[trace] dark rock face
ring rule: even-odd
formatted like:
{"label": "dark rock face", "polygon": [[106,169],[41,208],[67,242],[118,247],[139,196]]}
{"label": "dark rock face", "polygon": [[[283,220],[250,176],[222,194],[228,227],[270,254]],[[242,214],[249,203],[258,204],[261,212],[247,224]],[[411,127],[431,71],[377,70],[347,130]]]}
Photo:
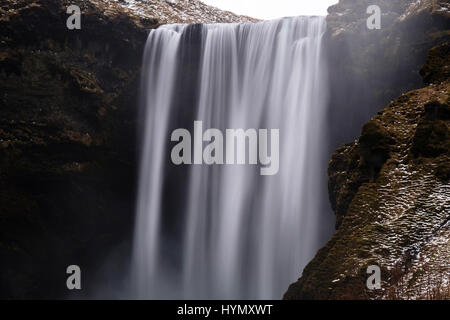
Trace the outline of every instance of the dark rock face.
{"label": "dark rock face", "polygon": [[427,61],[420,71],[420,73],[426,83],[438,83],[444,81],[450,77],[450,67],[446,64],[444,60],[450,53],[450,45],[447,43],[441,46],[437,46],[431,49],[428,54]]}
{"label": "dark rock face", "polygon": [[[82,4],[82,30],[69,31],[66,27],[65,1],[2,1],[0,25],[0,113],[0,205],[1,209],[0,238],[0,296],[8,298],[46,298],[61,297],[67,294],[65,284],[67,265],[76,264],[82,268],[85,283],[93,282],[98,266],[112,248],[128,242],[133,224],[136,177],[136,128],[137,102],[141,56],[147,32],[125,16],[105,17],[100,10],[89,2]],[[86,285],[84,292],[88,294],[90,286]]]}
{"label": "dark rock face", "polygon": [[[424,68],[430,79],[436,80],[427,87],[406,93],[391,103],[364,126],[360,138],[356,141],[341,147],[333,154],[329,167],[329,184],[330,198],[337,217],[338,231],[304,270],[301,278],[289,288],[285,295],[287,299],[450,299],[450,200],[449,168],[450,162],[450,122],[449,118],[450,96],[450,78],[443,78],[442,74],[450,65],[450,56],[447,43],[431,50]],[[367,269],[371,264],[381,267],[381,290],[370,290],[366,287]]]}
{"label": "dark rock face", "polygon": [[[341,0],[338,4],[329,8],[327,38],[331,87],[329,118],[331,151],[344,142],[354,140],[360,131],[361,126],[375,113],[398,96],[408,91],[422,87],[422,79],[418,72],[431,48],[450,39],[450,13],[448,0],[424,0],[419,2],[410,0]],[[381,30],[368,30],[366,23],[369,16],[366,12],[369,5],[378,5],[381,10]]]}
{"label": "dark rock face", "polygon": [[[184,1],[174,5],[164,2],[146,0],[141,14],[130,8],[126,1],[89,0],[77,2],[81,9],[81,30],[67,30],[67,7],[73,2],[64,0],[28,0],[12,1],[0,0],[0,247],[0,298],[63,298],[69,294],[66,285],[66,267],[73,264],[82,268],[82,291],[80,297],[92,297],[99,273],[113,280],[125,272],[134,221],[138,149],[136,137],[139,119],[138,106],[141,58],[149,29],[157,27],[160,18],[167,22],[199,21],[214,22],[219,16],[222,22],[250,20],[195,2]],[[103,261],[110,261],[109,265],[102,267]],[[116,257],[110,257],[111,252],[115,252]]]}
{"label": "dark rock face", "polygon": [[395,140],[390,135],[388,131],[376,121],[371,121],[363,126],[361,136],[357,145],[348,144],[341,147],[334,153],[329,165],[328,176],[329,174],[329,195],[332,208],[336,215],[336,229],[339,227],[351,201],[362,184],[366,182],[375,181],[382,167],[389,158],[391,150],[395,144]]}

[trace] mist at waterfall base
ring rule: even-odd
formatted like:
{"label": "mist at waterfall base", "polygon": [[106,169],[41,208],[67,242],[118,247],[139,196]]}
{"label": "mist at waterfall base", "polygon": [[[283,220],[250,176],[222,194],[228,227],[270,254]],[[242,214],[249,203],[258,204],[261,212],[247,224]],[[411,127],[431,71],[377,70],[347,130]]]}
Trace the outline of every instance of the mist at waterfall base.
{"label": "mist at waterfall base", "polygon": [[[326,23],[324,17],[296,17],[256,23],[164,26],[150,32],[144,53],[142,91],[143,95],[142,114],[144,121],[141,133],[142,144],[136,222],[129,287],[130,297],[144,299],[279,299],[331,234],[334,217],[330,212],[326,190],[327,147],[326,114],[328,86],[326,59],[323,44]],[[183,127],[193,132],[193,121],[202,121],[204,128],[216,128],[224,131],[230,128],[276,128],[280,130],[280,165],[278,175],[261,176],[256,165],[174,165],[169,158],[174,143],[170,141],[171,131]]]}

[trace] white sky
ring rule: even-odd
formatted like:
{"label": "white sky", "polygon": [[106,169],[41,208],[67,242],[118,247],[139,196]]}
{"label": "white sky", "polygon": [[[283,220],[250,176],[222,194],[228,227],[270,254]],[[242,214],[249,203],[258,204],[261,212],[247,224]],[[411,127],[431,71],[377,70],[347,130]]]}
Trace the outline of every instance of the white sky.
{"label": "white sky", "polygon": [[311,15],[327,15],[327,8],[331,5],[338,3],[338,0],[200,0],[207,4],[212,5],[221,9],[231,11],[235,13],[261,19],[273,19],[288,16]]}

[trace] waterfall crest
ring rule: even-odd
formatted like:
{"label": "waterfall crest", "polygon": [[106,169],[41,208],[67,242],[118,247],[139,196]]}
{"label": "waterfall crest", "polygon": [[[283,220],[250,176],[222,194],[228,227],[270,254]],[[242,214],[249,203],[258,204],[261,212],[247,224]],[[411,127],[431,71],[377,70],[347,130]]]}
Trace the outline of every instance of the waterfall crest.
{"label": "waterfall crest", "polygon": [[[131,285],[138,298],[235,299],[279,299],[292,281],[298,278],[302,269],[319,247],[321,197],[322,161],[325,142],[324,120],[327,96],[327,77],[322,38],[326,29],[325,17],[295,17],[257,23],[175,26],[164,26],[150,32],[144,55],[142,90],[144,94],[144,124]],[[261,176],[256,165],[197,165],[175,166],[170,162],[171,130],[182,127],[192,131],[193,120],[202,120],[204,128],[216,128],[224,131],[229,128],[278,128],[280,133],[279,172],[273,176]]]}

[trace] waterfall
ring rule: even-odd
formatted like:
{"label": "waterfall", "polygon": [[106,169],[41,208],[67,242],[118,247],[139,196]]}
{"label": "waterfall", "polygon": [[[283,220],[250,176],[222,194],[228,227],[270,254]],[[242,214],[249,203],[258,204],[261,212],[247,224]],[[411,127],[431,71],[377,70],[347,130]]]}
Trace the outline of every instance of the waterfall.
{"label": "waterfall", "polygon": [[[322,38],[326,28],[325,17],[296,17],[256,23],[164,26],[150,32],[144,54],[142,89],[144,119],[136,225],[132,263],[131,286],[138,298],[227,299],[279,299],[290,284],[299,277],[303,268],[320,246],[321,203],[324,183],[325,113],[327,102],[327,77]],[[224,131],[229,128],[279,129],[279,173],[271,176],[260,176],[258,165],[174,165],[170,160],[172,129],[185,128],[192,132],[195,120],[203,121],[203,128],[215,128]]]}

